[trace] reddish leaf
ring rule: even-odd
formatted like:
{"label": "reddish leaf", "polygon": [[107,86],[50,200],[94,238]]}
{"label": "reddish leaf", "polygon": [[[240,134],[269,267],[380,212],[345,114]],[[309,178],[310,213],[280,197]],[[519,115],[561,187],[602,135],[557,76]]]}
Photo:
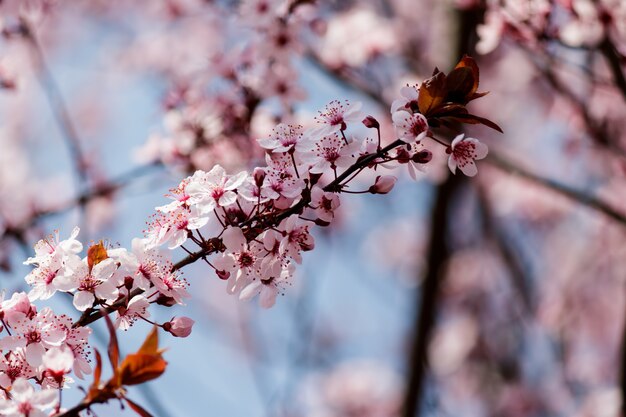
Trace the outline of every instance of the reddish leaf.
{"label": "reddish leaf", "polygon": [[463,123],[472,124],[482,124],[491,128],[503,134],[503,130],[495,123],[485,118],[470,114],[458,114],[451,118],[458,120]]}
{"label": "reddish leaf", "polygon": [[115,374],[117,369],[119,361],[119,347],[114,326],[109,316],[107,315],[104,316],[110,336],[110,340],[108,348],[108,353],[110,361]]}
{"label": "reddish leaf", "polygon": [[89,271],[91,271],[93,267],[104,260],[108,258],[107,252],[102,241],[97,244],[93,245],[89,247],[88,252],[87,259],[88,263]]}
{"label": "reddish leaf", "polygon": [[477,83],[470,68],[466,67],[457,67],[446,77],[446,88],[447,92],[446,97],[446,101],[456,103],[465,104],[469,101],[468,97],[472,95],[474,91],[473,90]]}
{"label": "reddish leaf", "polygon": [[146,338],[144,342],[140,348],[136,353],[151,354],[156,354],[160,353],[158,349],[158,327],[154,326],[153,328]]}
{"label": "reddish leaf", "polygon": [[468,112],[464,105],[460,104],[452,103],[448,103],[442,106],[441,106],[434,111],[429,117],[442,117],[449,116],[457,114],[467,114]]}
{"label": "reddish leaf", "polygon": [[135,411],[139,416],[144,417],[153,417],[149,412],[142,407],[136,403],[127,398],[125,398],[125,399],[127,403],[133,411]]}
{"label": "reddish leaf", "polygon": [[122,363],[119,370],[120,381],[122,385],[133,385],[152,380],[160,376],[165,370],[167,363],[161,356],[160,354],[151,354],[135,353],[127,356]]}
{"label": "reddish leaf", "polygon": [[434,111],[443,101],[446,95],[446,77],[444,73],[438,72],[430,78],[426,80],[421,84],[419,92],[418,103],[419,110],[424,116],[428,117],[432,111]]}
{"label": "reddish leaf", "polygon": [[478,66],[473,58],[467,55],[465,55],[459,62],[454,69],[469,69],[472,75],[473,83],[468,95],[473,95],[477,91],[479,84],[479,70]]}
{"label": "reddish leaf", "polygon": [[94,348],[94,353],[96,360],[96,366],[94,370],[94,380],[92,386],[96,386],[95,387],[99,386],[101,377],[102,365],[102,361],[101,356],[98,350]]}

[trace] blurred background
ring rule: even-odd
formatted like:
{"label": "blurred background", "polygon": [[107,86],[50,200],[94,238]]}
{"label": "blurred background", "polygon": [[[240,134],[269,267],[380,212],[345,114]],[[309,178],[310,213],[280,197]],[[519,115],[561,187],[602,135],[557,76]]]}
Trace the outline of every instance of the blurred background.
{"label": "blurred background", "polygon": [[[203,415],[288,417],[543,416],[608,417],[622,415],[626,390],[625,303],[626,255],[626,4],[625,0],[430,0],[278,1],[124,0],[5,0],[0,3],[0,281],[7,292],[26,290],[24,261],[37,240],[58,228],[63,237],[79,224],[82,242],[101,239],[128,247],[170,188],[197,169],[209,170],[217,162],[233,172],[263,164],[263,152],[255,143],[281,121],[310,125],[318,110],[332,99],[363,101],[363,111],[381,121],[384,141],[396,139],[388,108],[403,86],[427,79],[436,67],[447,73],[465,53],[475,57],[481,70],[480,91],[491,91],[469,109],[500,124],[504,135],[477,125],[465,133],[489,144],[490,157],[478,163],[480,174],[471,179],[448,173],[444,148],[432,146],[435,161],[417,183],[404,174],[390,195],[343,196],[338,217],[331,228],[317,228],[315,251],[306,254],[293,284],[269,311],[226,294],[225,284],[200,262],[184,269],[192,296],[187,306],[153,310],[159,323],[181,314],[197,320],[192,335],[186,339],[162,338],[169,370],[158,380],[132,390],[129,396],[157,416]],[[135,351],[150,328],[139,323],[119,337],[123,352]],[[111,404],[93,409],[100,415],[134,415]],[[55,310],[77,315],[65,298],[52,301]],[[93,338],[103,346],[107,336],[100,322]],[[79,390],[66,396],[68,407],[81,398]]]}

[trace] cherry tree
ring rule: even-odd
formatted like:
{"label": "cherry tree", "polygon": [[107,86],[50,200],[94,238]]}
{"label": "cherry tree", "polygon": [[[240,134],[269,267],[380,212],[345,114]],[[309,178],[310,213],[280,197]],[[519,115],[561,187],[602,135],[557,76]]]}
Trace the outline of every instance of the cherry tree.
{"label": "cherry tree", "polygon": [[[266,415],[393,416],[437,415],[594,415],[618,415],[625,392],[623,332],[624,298],[620,290],[624,213],[619,197],[624,175],[624,147],[626,10],[620,1],[418,1],[352,2],[332,5],[314,1],[250,0],[231,2],[189,0],[87,2],[3,1],[0,67],[3,119],[0,179],[0,261],[10,280],[1,305],[0,416],[72,416],[97,414],[101,403],[143,415],[166,415],[168,402],[146,382],[163,380],[177,359],[164,349],[194,338],[193,326],[218,325],[225,336],[241,325],[242,348]],[[326,263],[324,250],[352,222],[366,232],[332,251],[348,254],[348,246],[361,245],[371,261],[402,270],[403,281],[381,284],[411,307],[409,313],[376,289],[364,299],[372,312],[389,303],[406,322],[386,359],[338,360],[349,341],[350,315],[326,320],[320,332],[306,313],[314,304],[302,276]],[[105,155],[127,154],[108,137],[123,134],[130,114],[115,113],[116,100],[136,101],[124,85],[147,82],[160,124],[145,127],[131,167],[119,162],[113,175]],[[296,330],[284,380],[264,375],[275,347],[249,326],[277,318],[257,311],[280,308],[295,298],[298,302],[286,317]],[[126,231],[133,241],[120,245],[111,225],[134,215],[123,194],[142,183],[148,189],[166,184],[167,194],[140,214],[147,219],[144,230]],[[359,219],[357,204],[392,204],[421,186],[431,190],[408,204],[428,213],[417,222],[384,209],[372,219]],[[86,54],[106,76],[71,73],[75,55]],[[107,85],[109,77],[122,98],[90,95],[88,86]],[[253,317],[232,318],[220,305],[229,299]],[[184,311],[186,303],[218,300],[210,312]],[[144,340],[138,349],[124,348],[134,333]],[[199,293],[209,279],[222,292]],[[364,279],[353,282],[362,290],[372,283]],[[70,94],[71,77],[83,79]],[[308,94],[325,104],[311,105]],[[325,85],[330,95],[315,90]]]}

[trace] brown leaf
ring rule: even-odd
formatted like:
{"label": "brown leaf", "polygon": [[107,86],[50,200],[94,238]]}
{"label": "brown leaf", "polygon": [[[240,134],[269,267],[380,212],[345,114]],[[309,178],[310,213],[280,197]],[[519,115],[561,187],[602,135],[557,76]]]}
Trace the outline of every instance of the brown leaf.
{"label": "brown leaf", "polygon": [[468,112],[464,105],[460,104],[452,103],[448,103],[438,108],[432,113],[431,113],[430,117],[442,117],[449,116],[457,114],[464,114],[468,113]]}
{"label": "brown leaf", "polygon": [[449,74],[446,80],[446,88],[447,92],[445,101],[454,103],[465,104],[469,101],[467,98],[471,93],[474,83],[473,76],[471,70],[467,68],[457,68]]}
{"label": "brown leaf", "polygon": [[158,327],[154,326],[151,331],[146,338],[144,342],[140,348],[136,353],[151,354],[156,354],[160,353],[158,349]]}
{"label": "brown leaf", "polygon": [[419,90],[418,105],[421,114],[427,117],[443,102],[446,95],[446,78],[445,74],[441,72],[438,72],[422,83]]}
{"label": "brown leaf", "polygon": [[100,387],[100,383],[102,367],[102,361],[101,356],[98,350],[94,348],[94,353],[96,360],[96,365],[94,371],[94,378],[92,383],[86,396],[86,401],[90,401],[98,397],[101,391]]}
{"label": "brown leaf", "polygon": [[127,356],[122,363],[119,370],[120,381],[122,385],[133,385],[152,380],[160,376],[165,370],[167,363],[161,356],[161,354],[153,354],[135,353]]}
{"label": "brown leaf", "polygon": [[108,348],[108,354],[110,362],[115,373],[118,367],[119,359],[119,347],[114,326],[109,316],[107,315],[104,316],[110,336],[110,340]]}
{"label": "brown leaf", "polygon": [[144,417],[153,417],[149,412],[142,407],[136,403],[127,398],[125,398],[125,399],[127,403],[133,411],[135,411],[139,416]]}
{"label": "brown leaf", "polygon": [[89,271],[91,271],[93,267],[104,260],[108,258],[107,252],[102,241],[97,244],[93,245],[89,247],[88,252],[87,259],[88,263]]}
{"label": "brown leaf", "polygon": [[495,130],[501,133],[504,133],[500,126],[493,122],[488,119],[480,117],[475,115],[469,114],[459,114],[452,117],[452,119],[455,119],[463,123],[472,124],[482,124]]}
{"label": "brown leaf", "polygon": [[454,69],[468,69],[471,71],[473,82],[472,86],[469,92],[471,96],[477,91],[479,84],[479,68],[475,61],[471,56],[465,55],[459,62]]}

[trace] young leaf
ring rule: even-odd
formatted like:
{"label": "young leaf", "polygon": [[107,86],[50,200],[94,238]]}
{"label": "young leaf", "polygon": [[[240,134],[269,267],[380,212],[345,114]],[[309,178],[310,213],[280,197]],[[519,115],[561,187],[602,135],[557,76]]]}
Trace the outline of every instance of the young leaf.
{"label": "young leaf", "polygon": [[444,73],[438,72],[430,78],[426,80],[421,84],[419,92],[418,103],[419,110],[424,116],[428,117],[432,111],[434,111],[443,101],[446,95],[446,77]]}
{"label": "young leaf", "polygon": [[482,124],[495,130],[501,133],[504,133],[500,126],[488,119],[480,117],[475,115],[469,114],[456,114],[451,118],[457,120],[460,122],[470,124]]}
{"label": "young leaf", "polygon": [[89,271],[91,271],[93,267],[104,260],[108,258],[107,252],[102,241],[97,244],[93,245],[89,247],[88,252],[87,259],[88,263]]}
{"label": "young leaf", "polygon": [[110,362],[115,373],[118,367],[119,359],[119,347],[114,326],[109,316],[107,315],[104,316],[110,336],[110,340],[108,348],[108,353]]}
{"label": "young leaf", "polygon": [[122,363],[119,370],[120,381],[122,385],[135,385],[155,379],[161,375],[165,370],[167,363],[161,356],[160,354],[151,354],[135,353],[127,356]]}
{"label": "young leaf", "polygon": [[165,370],[167,363],[162,357],[161,352],[158,348],[158,328],[154,326],[142,345],[136,353],[128,355],[123,361],[119,368],[120,383],[123,385],[134,385],[154,379],[161,375]]}
{"label": "young leaf", "polygon": [[146,410],[142,407],[136,403],[127,398],[125,398],[125,400],[132,410],[136,412],[139,416],[144,417],[152,417],[152,415]]}
{"label": "young leaf", "polygon": [[151,331],[146,338],[144,342],[140,348],[137,352],[138,353],[151,354],[155,354],[159,353],[158,350],[158,330],[157,326],[154,326]]}

